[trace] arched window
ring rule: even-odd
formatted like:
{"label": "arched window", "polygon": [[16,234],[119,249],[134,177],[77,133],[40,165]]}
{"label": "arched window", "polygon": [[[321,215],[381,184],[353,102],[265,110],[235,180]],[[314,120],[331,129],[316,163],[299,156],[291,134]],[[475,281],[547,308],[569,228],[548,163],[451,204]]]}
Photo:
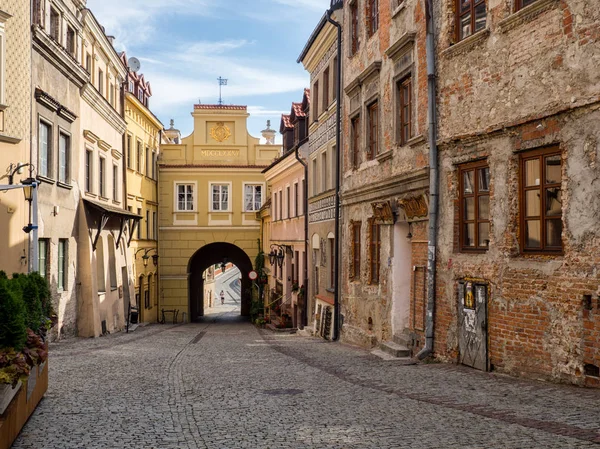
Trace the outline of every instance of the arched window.
{"label": "arched window", "polygon": [[105,292],[106,290],[105,272],[104,249],[103,238],[99,237],[96,248],[96,272],[98,287],[98,292]]}
{"label": "arched window", "polygon": [[115,248],[115,244],[113,236],[109,234],[108,239],[109,263],[109,268],[110,282],[111,290],[117,290],[117,278],[116,263]]}
{"label": "arched window", "polygon": [[150,275],[149,273],[147,283],[147,288],[144,294],[145,308],[147,309],[152,309],[151,293],[153,290],[153,285],[154,277],[151,273]]}

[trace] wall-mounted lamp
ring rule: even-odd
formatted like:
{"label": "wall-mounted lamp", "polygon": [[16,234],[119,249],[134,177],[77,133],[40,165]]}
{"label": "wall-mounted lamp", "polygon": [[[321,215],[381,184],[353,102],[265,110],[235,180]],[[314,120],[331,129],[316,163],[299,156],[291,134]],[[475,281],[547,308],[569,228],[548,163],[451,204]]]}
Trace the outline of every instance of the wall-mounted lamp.
{"label": "wall-mounted lamp", "polygon": [[268,254],[270,263],[271,265],[275,265],[276,262],[280,269],[283,265],[283,262],[285,258],[285,253],[287,250],[291,251],[291,247],[287,245],[272,244],[270,247],[271,249],[270,253]]}
{"label": "wall-mounted lamp", "polygon": [[[146,267],[148,266],[148,261],[151,257],[147,254],[152,251],[156,251],[156,248],[151,248],[147,249],[145,248],[141,248],[136,251],[134,255],[134,259],[137,258],[137,254],[143,251],[144,253],[142,257],[142,261],[145,268]],[[152,257],[154,266],[157,266],[159,256],[156,254],[151,256]]]}

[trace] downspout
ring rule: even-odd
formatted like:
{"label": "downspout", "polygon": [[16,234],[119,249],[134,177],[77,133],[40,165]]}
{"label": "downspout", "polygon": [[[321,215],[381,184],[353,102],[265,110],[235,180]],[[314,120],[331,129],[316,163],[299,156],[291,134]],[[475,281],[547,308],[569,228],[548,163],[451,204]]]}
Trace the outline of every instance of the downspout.
{"label": "downspout", "polygon": [[341,129],[341,99],[342,47],[342,28],[339,22],[332,19],[332,9],[327,10],[327,21],[337,28],[337,59],[336,114],[336,163],[335,186],[335,249],[334,272],[334,318],[333,341],[338,341],[340,336],[340,282],[339,270],[340,266],[339,262],[340,248],[340,179]]}
{"label": "downspout", "polygon": [[415,356],[419,359],[423,359],[433,353],[434,337],[436,285],[436,263],[438,206],[439,198],[439,182],[437,138],[436,93],[435,42],[435,36],[433,16],[433,5],[432,0],[425,0],[426,12],[426,50],[428,85],[428,125],[430,180],[429,229],[428,243],[427,280],[427,290],[428,294],[426,320],[426,340],[424,348]]}
{"label": "downspout", "polygon": [[[161,288],[161,283],[159,274],[160,266],[160,260],[158,260],[156,272],[156,283],[157,305],[157,309],[156,313],[157,317],[157,323],[161,322],[160,321],[160,310]],[[163,129],[159,130],[159,137],[157,150],[156,171],[156,198],[158,203],[159,193],[159,180],[160,176],[158,159],[160,155],[160,148],[162,143]],[[156,218],[159,222],[155,224],[157,232],[156,239],[156,250],[157,256],[159,253],[159,247],[160,241],[159,237],[160,231],[160,224],[159,209],[157,209],[157,214]]]}
{"label": "downspout", "polygon": [[303,204],[304,226],[304,245],[305,247],[303,264],[304,278],[304,306],[302,310],[301,322],[302,328],[308,324],[308,299],[306,294],[308,285],[308,268],[307,264],[309,247],[308,242],[308,213],[307,215],[308,207],[308,164],[301,159],[299,155],[299,145],[296,145],[295,154],[297,161],[301,163],[304,169],[304,180],[305,178],[303,193]]}

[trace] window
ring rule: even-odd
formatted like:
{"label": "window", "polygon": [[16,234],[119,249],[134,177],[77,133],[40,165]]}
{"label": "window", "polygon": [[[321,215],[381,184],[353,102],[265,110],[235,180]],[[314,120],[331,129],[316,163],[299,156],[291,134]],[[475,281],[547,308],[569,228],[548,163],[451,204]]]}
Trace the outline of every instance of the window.
{"label": "window", "polygon": [[283,204],[282,195],[282,191],[279,191],[278,194],[279,195],[278,204],[279,207],[278,214],[279,219],[282,220],[283,218],[283,212],[282,214],[283,209],[282,204]]}
{"label": "window", "polygon": [[354,55],[359,49],[359,30],[358,7],[358,2],[357,0],[352,3],[350,7],[351,25],[351,55]]}
{"label": "window", "polygon": [[292,274],[293,282],[299,283],[299,271],[300,259],[300,255],[299,251],[295,251],[294,254],[294,259],[293,259],[295,263],[292,266]]}
{"label": "window", "polygon": [[262,206],[262,185],[245,185],[244,202],[245,211],[258,211]]}
{"label": "window", "polygon": [[52,132],[51,125],[40,120],[39,127],[39,159],[38,174],[45,177],[51,177],[52,173],[51,169],[52,163],[51,157],[52,149]]}
{"label": "window", "polygon": [[[307,194],[306,189],[306,184],[304,178],[302,181],[302,185],[301,196],[303,200]],[[305,213],[304,208],[304,204],[305,203],[301,202],[302,206],[301,207],[301,212],[303,216]]]}
{"label": "window", "polygon": [[367,32],[369,37],[373,36],[378,29],[379,21],[379,15],[378,0],[367,0]]}
{"label": "window", "polygon": [[129,92],[133,94],[135,91],[135,86],[133,81],[129,81]]}
{"label": "window", "polygon": [[157,240],[158,234],[158,229],[157,214],[156,212],[152,212],[153,228],[153,239],[156,240]]}
{"label": "window", "polygon": [[312,160],[312,173],[313,177],[312,182],[312,192],[313,196],[318,194],[319,193],[318,186],[318,167],[317,160],[316,158]]}
{"label": "window", "polygon": [[212,211],[228,211],[229,207],[229,185],[225,184],[212,184]]}
{"label": "window", "polygon": [[50,37],[56,41],[56,42],[60,42],[60,15],[54,8],[50,8]]}
{"label": "window", "polygon": [[34,5],[34,23],[44,28],[45,22],[45,14],[46,8],[45,10],[46,3],[45,5],[45,0],[35,0]]}
{"label": "window", "polygon": [[58,246],[58,263],[57,286],[59,291],[64,291],[66,283],[67,263],[67,251],[68,239],[59,239]]}
{"label": "window", "polygon": [[150,239],[150,211],[148,210],[146,210],[146,235],[146,239]]}
{"label": "window", "polygon": [[69,183],[69,172],[70,150],[70,138],[67,134],[59,133],[59,153],[58,157],[59,161],[58,174],[58,181],[67,184]]}
{"label": "window", "polygon": [[147,288],[144,293],[144,305],[146,309],[150,309],[151,307],[150,295],[150,291],[152,283],[152,278],[153,278],[152,274],[150,274],[147,279],[148,279],[147,284]]}
{"label": "window", "polygon": [[277,193],[273,194],[273,198],[272,202],[273,206],[273,220],[276,221],[277,221],[278,217],[277,216]]}
{"label": "window", "polygon": [[101,95],[104,95],[104,75],[102,70],[100,69],[99,68],[98,77],[98,90]]}
{"label": "window", "polygon": [[109,252],[109,272],[111,292],[118,288],[117,281],[116,252],[115,242],[113,236],[109,235],[107,240]]}
{"label": "window", "polygon": [[457,3],[456,8],[457,13],[456,16],[457,40],[459,41],[485,28],[486,24],[486,7],[485,0],[456,0]]}
{"label": "window", "polygon": [[370,284],[379,284],[380,266],[380,258],[381,238],[381,234],[380,225],[373,219],[371,219],[370,228],[369,253],[370,257]]}
{"label": "window", "polygon": [[338,60],[337,55],[335,58],[334,56],[333,67],[333,86],[332,97],[332,101],[336,101],[337,99],[338,78]]}
{"label": "window", "polygon": [[370,160],[375,158],[378,154],[378,105],[377,100],[368,107],[368,138],[367,159]]}
{"label": "window", "polygon": [[105,166],[106,162],[105,158],[101,157],[99,159],[99,194],[102,198],[106,196],[105,187]]}
{"label": "window", "polygon": [[327,168],[327,152],[323,152],[321,155],[321,190],[322,192],[327,190],[328,188],[327,183],[328,179]]}
{"label": "window", "polygon": [[337,166],[337,149],[334,145],[330,151],[330,170],[331,168],[329,179],[330,177],[330,188],[333,189],[335,188],[337,169],[336,164]]}
{"label": "window", "polygon": [[561,188],[562,172],[561,153],[557,146],[521,154],[521,223],[522,247],[524,252],[540,252],[561,253],[563,249],[562,242],[562,195]]}
{"label": "window", "polygon": [[194,184],[176,184],[177,198],[177,211],[190,211],[194,210]]}
{"label": "window", "polygon": [[145,147],[145,175],[149,177],[151,173],[150,158],[150,152],[149,147]]}
{"label": "window", "polygon": [[287,219],[291,218],[291,191],[289,186],[287,186],[286,189],[286,197]]}
{"label": "window", "polygon": [[399,140],[401,145],[405,145],[409,141],[412,136],[411,126],[412,106],[412,96],[411,91],[412,85],[411,78],[409,77],[398,83],[399,115],[398,119],[399,125]]}
{"label": "window", "polygon": [[517,11],[529,5],[534,3],[537,0],[516,0],[515,3],[515,10]]}
{"label": "window", "polygon": [[118,195],[118,167],[117,165],[113,165],[112,181],[113,183],[113,198],[114,202],[119,200]]}
{"label": "window", "polygon": [[137,155],[136,166],[137,172],[141,173],[142,171],[142,144],[139,140],[137,143]]}
{"label": "window", "polygon": [[327,67],[324,72],[323,77],[323,111],[327,111],[329,104],[329,96],[330,76],[330,72],[328,67]]}
{"label": "window", "polygon": [[333,238],[329,238],[329,255],[328,259],[329,265],[329,287],[333,290],[335,287],[335,263],[334,259],[335,255],[335,241]]}
{"label": "window", "polygon": [[114,99],[114,95],[115,91],[114,86],[111,82],[109,85],[109,102],[111,106],[115,107]]}
{"label": "window", "polygon": [[316,81],[311,92],[312,93],[312,97],[314,100],[314,110],[313,121],[318,121],[319,114],[318,110],[319,92],[319,88],[318,81]]}
{"label": "window", "polygon": [[489,245],[490,220],[489,209],[490,192],[489,188],[490,180],[490,172],[486,162],[476,162],[459,167],[460,197],[459,228],[460,240],[459,238],[461,251],[484,251],[488,249]]}
{"label": "window", "polygon": [[294,183],[294,216],[297,217],[299,216],[299,198],[298,183]]}
{"label": "window", "polygon": [[[140,241],[142,237],[141,232],[141,225],[138,220],[138,223],[136,231],[136,238]],[[137,215],[140,216],[142,215],[142,210],[141,208],[137,208]]]}
{"label": "window", "polygon": [[127,162],[127,166],[128,168],[132,168],[132,160],[131,145],[131,141],[132,139],[131,135],[127,135],[126,152]]}
{"label": "window", "polygon": [[85,171],[85,186],[86,192],[92,193],[92,187],[93,175],[92,177],[93,169],[93,152],[90,150],[86,150],[86,157],[85,164],[86,162]]}
{"label": "window", "polygon": [[360,118],[361,117],[357,116],[351,119],[351,149],[352,165],[354,169],[358,168],[360,164]]}
{"label": "window", "polygon": [[98,293],[102,293],[106,292],[105,267],[103,238],[99,237],[96,248],[96,272],[98,288]]}
{"label": "window", "polygon": [[38,239],[38,265],[39,273],[42,277],[46,278],[48,273],[47,272],[48,267],[47,265],[48,259],[49,243],[49,239]]}
{"label": "window", "polygon": [[360,243],[361,239],[361,222],[352,222],[352,234],[351,261],[350,278],[353,280],[360,280],[360,253],[361,247]]}
{"label": "window", "polygon": [[91,74],[92,70],[92,58],[90,54],[88,53],[86,53],[85,64],[86,71],[90,74]]}
{"label": "window", "polygon": [[76,49],[75,40],[75,31],[69,26],[67,26],[66,46],[66,50],[68,51],[70,55],[74,57],[75,55],[75,47]]}
{"label": "window", "polygon": [[156,179],[157,159],[157,154],[154,152],[152,152],[152,179]]}

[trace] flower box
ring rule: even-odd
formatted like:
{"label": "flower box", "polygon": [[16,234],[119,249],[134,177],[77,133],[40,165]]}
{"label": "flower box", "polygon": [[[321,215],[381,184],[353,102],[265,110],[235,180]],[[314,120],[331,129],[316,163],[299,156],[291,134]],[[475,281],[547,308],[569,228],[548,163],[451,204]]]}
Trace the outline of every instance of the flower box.
{"label": "flower box", "polygon": [[11,385],[0,384],[0,449],[9,449],[25,424],[41,400],[47,390],[48,384],[48,363],[46,362],[41,365],[37,365],[32,368],[28,379],[24,382],[19,382],[13,389]]}

